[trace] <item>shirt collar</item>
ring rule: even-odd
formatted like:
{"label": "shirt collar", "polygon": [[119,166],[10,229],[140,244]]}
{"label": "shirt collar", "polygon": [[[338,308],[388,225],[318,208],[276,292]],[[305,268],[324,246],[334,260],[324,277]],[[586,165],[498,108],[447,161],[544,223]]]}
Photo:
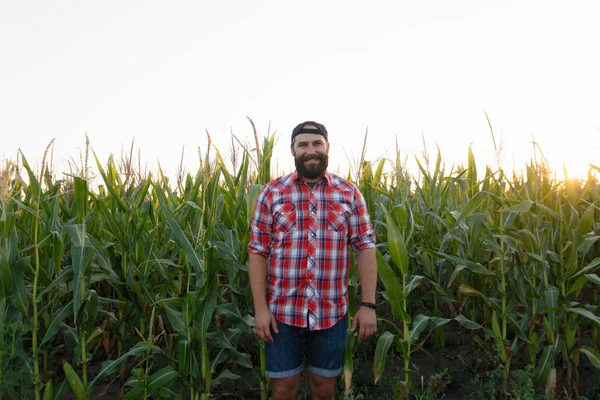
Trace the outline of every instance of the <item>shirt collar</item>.
{"label": "shirt collar", "polygon": [[[297,171],[294,171],[292,177],[292,183],[298,183],[296,182],[302,183],[303,181],[302,177],[299,175]],[[326,185],[331,185],[331,177],[330,175],[326,170],[322,178],[325,178],[321,181],[322,183],[324,179]]]}

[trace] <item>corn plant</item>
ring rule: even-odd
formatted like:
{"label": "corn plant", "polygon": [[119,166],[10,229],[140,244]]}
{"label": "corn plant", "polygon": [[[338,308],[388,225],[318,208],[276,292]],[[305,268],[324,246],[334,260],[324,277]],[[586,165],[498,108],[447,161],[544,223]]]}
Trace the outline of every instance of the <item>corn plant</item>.
{"label": "corn plant", "polygon": [[[45,160],[37,174],[21,153],[19,162],[6,164],[0,177],[0,388],[14,398],[61,398],[70,391],[79,400],[105,395],[113,383],[118,385],[120,398],[181,398],[204,399],[225,395],[235,381],[267,397],[269,382],[265,375],[264,350],[252,331],[252,303],[247,274],[249,223],[261,186],[271,180],[274,134],[261,140],[253,125],[254,143],[234,152],[230,164],[217,149],[202,159],[198,171],[180,174],[172,184],[159,167],[157,173],[145,174],[133,168],[132,154],[120,161],[111,156],[106,162],[93,155],[98,176],[93,179],[85,157],[76,171],[56,179]],[[377,262],[382,291],[378,296],[380,325],[386,327],[374,346],[374,381],[379,382],[394,350],[403,359],[402,394],[408,395],[413,377],[411,355],[433,344],[433,357],[440,357],[447,343],[447,324],[458,324],[461,332],[470,332],[471,343],[485,346],[493,355],[507,394],[516,356],[527,360],[537,392],[555,390],[557,376],[564,376],[568,395],[576,396],[582,385],[579,374],[584,362],[600,369],[599,269],[600,265],[598,167],[591,166],[587,180],[556,180],[543,162],[534,157],[521,174],[506,175],[502,168],[477,170],[473,150],[467,152],[467,165],[446,169],[439,148],[435,161],[417,159],[419,176],[410,176],[397,152],[395,162],[365,160],[364,146],[355,171],[347,175],[364,195],[377,239]],[[354,372],[363,365],[356,362],[354,335],[348,335],[343,367],[344,392],[352,396]],[[349,277],[350,318],[361,293],[353,263]]]}

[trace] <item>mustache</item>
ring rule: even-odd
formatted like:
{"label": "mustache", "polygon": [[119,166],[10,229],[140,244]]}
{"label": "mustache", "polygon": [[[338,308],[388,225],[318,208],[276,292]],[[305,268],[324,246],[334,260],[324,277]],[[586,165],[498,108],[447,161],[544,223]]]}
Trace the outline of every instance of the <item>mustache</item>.
{"label": "mustache", "polygon": [[314,155],[316,156],[312,156],[302,157],[301,159],[302,161],[319,160],[323,160],[324,158],[324,156],[320,155]]}

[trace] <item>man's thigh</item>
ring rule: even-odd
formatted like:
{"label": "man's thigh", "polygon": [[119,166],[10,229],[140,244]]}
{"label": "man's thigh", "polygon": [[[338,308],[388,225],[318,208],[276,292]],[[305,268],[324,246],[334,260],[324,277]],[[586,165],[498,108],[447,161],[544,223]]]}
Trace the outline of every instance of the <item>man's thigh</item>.
{"label": "man's thigh", "polygon": [[347,313],[343,318],[330,328],[320,331],[311,332],[310,338],[307,344],[308,350],[308,370],[313,374],[326,378],[335,378],[340,374],[342,365],[348,326],[347,317]]}
{"label": "man's thigh", "polygon": [[300,374],[303,367],[303,357],[305,349],[305,339],[303,336],[304,329],[285,324],[277,320],[279,333],[271,332],[274,340],[274,343],[265,343],[266,369],[266,376],[270,378],[281,379],[289,378]]}

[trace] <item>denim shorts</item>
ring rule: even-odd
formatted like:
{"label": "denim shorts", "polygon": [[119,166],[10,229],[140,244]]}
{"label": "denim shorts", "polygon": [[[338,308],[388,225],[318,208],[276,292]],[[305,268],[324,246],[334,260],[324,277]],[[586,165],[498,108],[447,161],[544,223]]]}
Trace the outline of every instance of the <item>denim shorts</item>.
{"label": "denim shorts", "polygon": [[347,314],[331,328],[311,331],[308,327],[304,328],[287,325],[277,320],[279,334],[271,331],[275,343],[265,343],[266,367],[266,376],[270,378],[289,378],[302,372],[305,355],[309,371],[317,375],[325,377],[337,377],[341,371],[347,331]]}

